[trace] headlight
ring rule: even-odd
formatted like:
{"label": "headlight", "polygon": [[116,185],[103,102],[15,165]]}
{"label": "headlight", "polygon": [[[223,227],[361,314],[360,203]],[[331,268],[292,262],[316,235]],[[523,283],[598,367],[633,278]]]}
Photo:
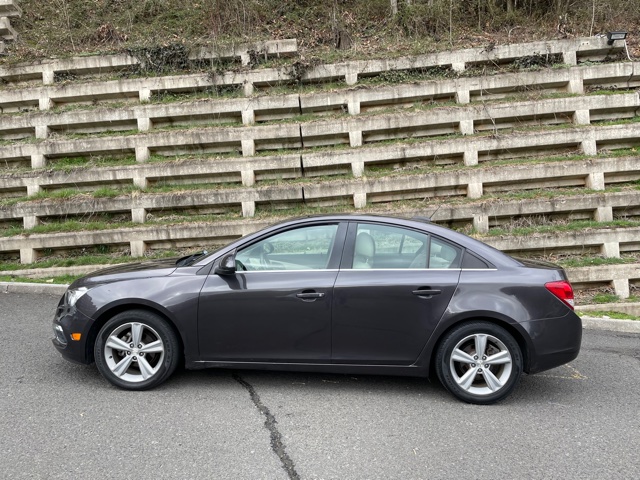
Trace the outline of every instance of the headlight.
{"label": "headlight", "polygon": [[69,307],[73,307],[76,303],[89,289],[85,287],[79,287],[79,288],[67,290],[66,297],[66,302]]}

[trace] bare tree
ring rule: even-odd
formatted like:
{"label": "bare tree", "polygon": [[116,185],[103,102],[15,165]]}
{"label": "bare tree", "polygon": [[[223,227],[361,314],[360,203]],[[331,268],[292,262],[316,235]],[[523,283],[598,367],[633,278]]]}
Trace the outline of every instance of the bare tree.
{"label": "bare tree", "polygon": [[514,10],[514,0],[507,0],[507,11],[508,13],[512,13]]}
{"label": "bare tree", "polygon": [[[398,0],[390,0],[390,4],[392,13],[395,16],[398,12]],[[404,0],[404,3],[408,6],[412,5],[412,0]],[[428,0],[428,6],[432,7],[433,5],[434,0]]]}
{"label": "bare tree", "polygon": [[390,0],[390,2],[392,14],[393,15],[395,16],[398,12],[398,4],[397,0]]}

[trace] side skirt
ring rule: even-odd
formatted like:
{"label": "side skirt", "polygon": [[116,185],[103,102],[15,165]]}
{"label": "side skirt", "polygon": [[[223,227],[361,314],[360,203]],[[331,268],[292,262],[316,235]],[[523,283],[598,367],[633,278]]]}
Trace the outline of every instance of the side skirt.
{"label": "side skirt", "polygon": [[186,368],[195,370],[209,368],[242,369],[276,371],[310,372],[349,374],[381,375],[400,376],[427,377],[427,371],[424,367],[420,367],[416,365],[406,366],[374,365],[334,364],[294,363],[241,362],[217,361],[192,361],[186,363]]}

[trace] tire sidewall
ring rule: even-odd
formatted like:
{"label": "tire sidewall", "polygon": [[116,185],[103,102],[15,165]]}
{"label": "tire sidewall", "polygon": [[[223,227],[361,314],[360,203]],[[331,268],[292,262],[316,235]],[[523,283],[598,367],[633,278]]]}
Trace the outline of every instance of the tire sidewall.
{"label": "tire sidewall", "polygon": [[[97,367],[102,376],[115,386],[128,390],[147,390],[155,387],[164,381],[176,368],[178,361],[178,345],[176,335],[163,319],[153,313],[141,310],[121,312],[105,323],[98,334],[94,348],[94,356]],[[141,323],[153,329],[158,334],[164,345],[165,352],[161,368],[150,378],[141,382],[128,382],[115,375],[108,366],[104,357],[104,352],[106,341],[115,329],[124,324],[134,322]]]}
{"label": "tire sidewall", "polygon": [[[445,388],[457,398],[468,403],[484,405],[492,404],[502,400],[510,394],[517,384],[523,370],[523,359],[520,347],[512,335],[502,327],[488,322],[476,321],[463,324],[456,328],[444,337],[438,349],[436,359],[436,370],[438,378]],[[479,333],[491,335],[500,340],[510,352],[512,360],[512,372],[505,386],[497,392],[486,395],[477,395],[467,392],[456,383],[450,369],[450,360],[454,348],[463,338]]]}

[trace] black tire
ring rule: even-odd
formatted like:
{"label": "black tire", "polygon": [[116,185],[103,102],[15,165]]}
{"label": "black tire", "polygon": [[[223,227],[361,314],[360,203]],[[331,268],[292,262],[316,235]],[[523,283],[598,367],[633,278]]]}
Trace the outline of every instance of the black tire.
{"label": "black tire", "polygon": [[[104,325],[98,334],[94,348],[96,366],[104,378],[117,387],[128,390],[148,390],[161,384],[174,372],[180,361],[180,343],[175,332],[159,315],[143,310],[132,310],[117,314]],[[132,342],[137,334],[139,343],[137,345]]]}
{"label": "black tire", "polygon": [[[516,386],[523,370],[523,358],[519,345],[510,333],[500,326],[485,321],[472,321],[458,326],[443,337],[439,344],[436,355],[435,367],[438,378],[445,388],[457,398],[468,403],[484,405],[495,403],[507,397]],[[483,355],[476,355],[476,347],[482,349],[483,341],[485,345]]]}

